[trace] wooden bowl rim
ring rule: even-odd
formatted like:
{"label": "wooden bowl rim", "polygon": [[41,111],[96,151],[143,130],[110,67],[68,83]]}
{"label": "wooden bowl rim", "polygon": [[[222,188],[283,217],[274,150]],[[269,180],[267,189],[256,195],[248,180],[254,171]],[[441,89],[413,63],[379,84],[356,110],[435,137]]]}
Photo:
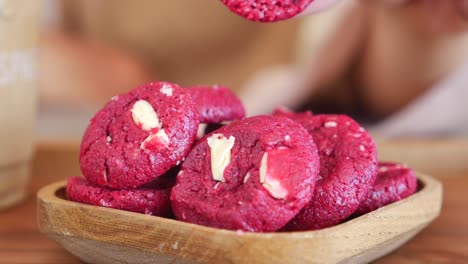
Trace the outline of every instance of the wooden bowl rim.
{"label": "wooden bowl rim", "polygon": [[343,229],[357,221],[361,221],[365,216],[375,216],[385,211],[399,206],[400,204],[416,200],[421,196],[436,189],[442,190],[442,184],[437,180],[430,176],[418,172],[416,173],[420,187],[416,193],[406,198],[378,209],[369,213],[349,220],[340,224],[330,227],[318,230],[306,231],[284,232],[270,232],[266,233],[238,231],[215,228],[179,221],[178,220],[147,215],[121,210],[84,204],[67,200],[57,194],[64,191],[66,184],[66,180],[53,183],[46,186],[40,189],[37,194],[38,202],[43,202],[48,204],[52,203],[64,206],[73,206],[79,208],[96,210],[100,211],[104,214],[116,214],[123,217],[134,218],[140,218],[160,222],[160,224],[167,224],[175,226],[180,226],[191,227],[201,232],[205,232],[208,234],[216,233],[217,235],[234,236],[241,234],[246,238],[261,239],[263,238],[268,239],[277,238],[288,239],[324,237]]}

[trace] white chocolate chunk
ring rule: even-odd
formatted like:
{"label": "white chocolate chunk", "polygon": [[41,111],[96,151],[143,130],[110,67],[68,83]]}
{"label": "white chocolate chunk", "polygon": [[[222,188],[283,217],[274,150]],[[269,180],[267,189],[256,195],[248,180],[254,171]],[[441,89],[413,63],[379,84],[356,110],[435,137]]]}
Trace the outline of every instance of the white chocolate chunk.
{"label": "white chocolate chunk", "polygon": [[100,199],[99,202],[101,206],[105,207],[109,207],[112,205],[110,204],[103,199]]}
{"label": "white chocolate chunk", "polygon": [[170,85],[166,84],[164,84],[160,90],[160,92],[164,94],[169,97],[173,95],[173,89]]}
{"label": "white chocolate chunk", "polygon": [[359,146],[360,151],[365,151],[365,147],[362,145]]}
{"label": "white chocolate chunk", "polygon": [[131,111],[133,120],[136,125],[141,125],[142,129],[146,131],[149,131],[155,128],[161,128],[161,124],[159,120],[158,116],[151,104],[148,101],[144,100],[138,100],[134,105]]}
{"label": "white chocolate chunk", "polygon": [[274,175],[269,175],[268,172],[268,154],[269,153],[265,152],[262,158],[260,167],[259,171],[260,181],[261,182],[263,187],[269,192],[271,196],[277,199],[282,199],[286,198],[288,194],[288,190],[282,186],[281,182],[278,179],[274,178]]}
{"label": "white chocolate chunk", "polygon": [[210,148],[211,162],[211,168],[213,179],[217,181],[225,182],[224,175],[224,171],[226,167],[227,167],[231,160],[231,149],[233,148],[235,141],[235,137],[231,136],[228,139],[221,134],[214,134],[208,138],[207,142]]}
{"label": "white chocolate chunk", "polygon": [[326,123],[325,121],[324,127],[328,128],[337,127],[337,122],[333,121],[327,121]]}
{"label": "white chocolate chunk", "polygon": [[164,130],[165,129],[160,129],[157,133],[149,135],[141,144],[140,147],[142,149],[146,149],[146,145],[150,142],[156,142],[160,144],[165,147],[166,147],[169,145],[170,141],[168,136]]}
{"label": "white chocolate chunk", "polygon": [[275,179],[268,179],[267,177],[268,180],[262,184],[265,189],[269,192],[271,196],[277,199],[283,199],[287,197],[288,193],[288,191],[282,186],[281,182]]}
{"label": "white chocolate chunk", "polygon": [[243,181],[244,184],[247,182],[251,175],[250,172],[248,172],[245,177]]}
{"label": "white chocolate chunk", "polygon": [[160,129],[155,135],[157,138],[161,140],[161,142],[165,143],[165,145],[168,145],[170,141],[169,138],[164,129]]}
{"label": "white chocolate chunk", "polygon": [[269,153],[265,152],[261,160],[261,165],[259,171],[260,182],[263,184],[265,181],[266,176],[267,172],[267,166],[268,154]]}

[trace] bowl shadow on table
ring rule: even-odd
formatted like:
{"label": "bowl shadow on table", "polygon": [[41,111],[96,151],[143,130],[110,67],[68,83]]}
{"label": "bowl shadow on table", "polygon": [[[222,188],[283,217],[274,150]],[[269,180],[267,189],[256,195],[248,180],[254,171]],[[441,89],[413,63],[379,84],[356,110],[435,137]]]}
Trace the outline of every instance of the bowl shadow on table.
{"label": "bowl shadow on table", "polygon": [[359,263],[368,262],[390,253],[413,237],[439,215],[442,203],[442,186],[438,181],[429,176],[418,174],[420,188],[417,193],[407,198],[336,226],[316,231],[273,233],[255,233],[230,231],[195,225],[174,220],[70,202],[65,198],[65,182],[54,183],[41,189],[38,194],[38,217],[40,230],[79,258],[90,263],[278,263]]}

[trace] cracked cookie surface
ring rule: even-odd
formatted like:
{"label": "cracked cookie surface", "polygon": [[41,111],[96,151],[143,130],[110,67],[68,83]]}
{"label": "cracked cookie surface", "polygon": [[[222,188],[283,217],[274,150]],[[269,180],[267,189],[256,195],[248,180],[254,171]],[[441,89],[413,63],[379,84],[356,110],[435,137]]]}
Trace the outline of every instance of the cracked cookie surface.
{"label": "cracked cookie surface", "polygon": [[308,131],[317,145],[320,158],[320,170],[312,200],[301,211],[284,229],[289,231],[302,230],[313,230],[332,226],[339,223],[355,212],[371,188],[377,174],[377,156],[376,145],[368,132],[352,119],[344,115],[307,115],[302,114],[297,117],[289,116],[294,120],[303,125]]}
{"label": "cracked cookie surface", "polygon": [[373,211],[379,208],[405,198],[416,192],[418,186],[417,179],[412,169],[409,168],[402,164],[394,163],[387,163],[381,162],[379,165],[379,171],[372,188],[368,193],[365,199],[361,203],[355,214],[360,215]]}
{"label": "cracked cookie surface", "polygon": [[300,125],[287,118],[270,116],[258,116],[234,121],[199,140],[185,160],[177,177],[177,182],[171,193],[171,201],[174,214],[178,220],[219,228],[257,232],[265,232],[276,231],[282,227],[299,212],[304,205],[310,201],[319,167],[319,159],[316,147],[307,131]]}
{"label": "cracked cookie surface", "polygon": [[82,140],[80,152],[80,163],[83,174],[89,182],[98,186],[116,189],[129,189],[139,187],[162,175],[182,161],[194,143],[199,122],[198,112],[189,94],[177,85],[165,82],[153,82],[139,87],[125,94],[113,97],[91,120]]}

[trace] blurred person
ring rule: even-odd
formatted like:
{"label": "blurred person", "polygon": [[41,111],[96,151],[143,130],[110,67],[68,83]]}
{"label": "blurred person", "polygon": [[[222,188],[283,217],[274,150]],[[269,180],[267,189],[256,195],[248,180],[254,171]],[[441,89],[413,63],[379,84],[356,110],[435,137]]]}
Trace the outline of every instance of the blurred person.
{"label": "blurred person", "polygon": [[345,113],[350,114],[365,124],[378,136],[455,135],[468,135],[468,0],[350,0],[339,2],[332,8],[320,14],[311,16],[304,21],[295,65],[281,65],[261,71],[247,84],[242,96],[249,114],[269,113],[279,104],[298,110],[310,109],[318,113],[323,112]]}
{"label": "blurred person", "polygon": [[[465,85],[468,74],[466,0],[359,0],[339,1],[334,7],[309,18],[265,25],[246,21],[232,14],[217,1],[186,0],[160,3],[152,1],[95,1],[49,0],[57,6],[62,18],[44,37],[42,64],[42,97],[48,105],[62,104],[61,109],[71,109],[77,105],[91,110],[85,115],[87,120],[96,107],[113,95],[130,89],[138,84],[157,79],[173,81],[183,85],[221,83],[242,92],[242,98],[250,115],[269,112],[278,105],[285,105],[298,110],[311,109],[317,112],[336,112],[349,114],[363,122],[376,133],[383,136],[467,134],[468,128],[466,106],[468,96]],[[316,0],[317,5],[327,6],[332,0]],[[295,50],[298,59],[294,62],[290,58]],[[53,107],[51,112],[62,113]],[[296,33],[300,25],[299,41]]]}

